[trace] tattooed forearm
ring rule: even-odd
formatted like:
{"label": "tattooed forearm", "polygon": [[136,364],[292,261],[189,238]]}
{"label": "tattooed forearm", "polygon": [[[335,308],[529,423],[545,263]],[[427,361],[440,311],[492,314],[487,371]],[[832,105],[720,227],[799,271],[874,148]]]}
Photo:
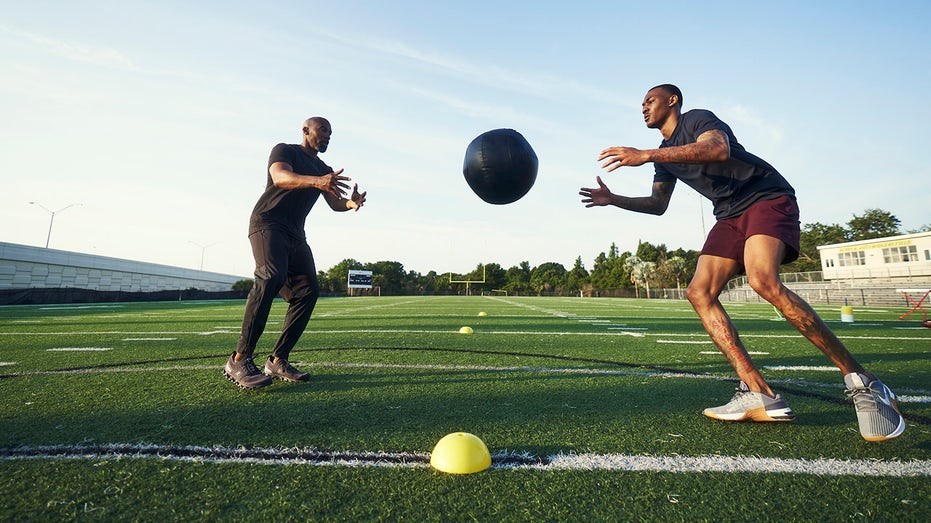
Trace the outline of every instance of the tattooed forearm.
{"label": "tattooed forearm", "polygon": [[651,152],[651,161],[658,163],[704,163],[725,161],[730,157],[729,142],[724,132],[719,130],[711,130],[701,134],[695,143],[679,146],[658,149]]}
{"label": "tattooed forearm", "polygon": [[662,215],[668,207],[674,187],[673,184],[666,182],[656,182],[653,185],[651,196],[647,197],[629,197],[617,195],[614,198],[613,204],[620,208],[637,212],[656,215]]}

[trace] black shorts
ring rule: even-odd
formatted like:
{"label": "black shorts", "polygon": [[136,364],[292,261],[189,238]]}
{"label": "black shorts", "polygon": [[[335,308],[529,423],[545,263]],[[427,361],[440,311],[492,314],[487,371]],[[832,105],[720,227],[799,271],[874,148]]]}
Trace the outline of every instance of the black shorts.
{"label": "black shorts", "polygon": [[700,253],[736,260],[743,265],[743,256],[746,239],[754,235],[760,234],[779,239],[786,245],[786,253],[782,263],[790,263],[799,257],[800,230],[799,209],[796,200],[791,196],[785,195],[775,199],[763,200],[751,205],[741,216],[717,221],[710,232]]}

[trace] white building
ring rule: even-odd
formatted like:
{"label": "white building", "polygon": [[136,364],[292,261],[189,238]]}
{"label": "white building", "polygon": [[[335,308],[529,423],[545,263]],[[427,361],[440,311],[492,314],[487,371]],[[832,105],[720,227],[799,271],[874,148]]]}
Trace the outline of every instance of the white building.
{"label": "white building", "polygon": [[931,281],[931,231],[913,234],[828,245],[818,247],[821,261],[824,280],[845,280],[864,279],[898,281]]}

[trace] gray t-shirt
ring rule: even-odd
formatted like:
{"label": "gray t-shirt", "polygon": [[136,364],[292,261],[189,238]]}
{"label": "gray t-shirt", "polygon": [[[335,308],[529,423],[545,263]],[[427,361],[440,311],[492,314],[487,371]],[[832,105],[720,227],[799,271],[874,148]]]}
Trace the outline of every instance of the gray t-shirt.
{"label": "gray t-shirt", "polygon": [[760,158],[748,152],[738,142],[730,127],[708,110],[694,109],[680,115],[677,127],[669,139],[662,142],[660,148],[685,145],[695,143],[699,135],[710,130],[717,129],[726,133],[730,147],[730,157],[727,161],[702,164],[655,163],[654,182],[674,182],[679,179],[712,201],[714,215],[719,220],[739,216],[754,203],[787,195],[794,198],[795,190],[776,169]]}

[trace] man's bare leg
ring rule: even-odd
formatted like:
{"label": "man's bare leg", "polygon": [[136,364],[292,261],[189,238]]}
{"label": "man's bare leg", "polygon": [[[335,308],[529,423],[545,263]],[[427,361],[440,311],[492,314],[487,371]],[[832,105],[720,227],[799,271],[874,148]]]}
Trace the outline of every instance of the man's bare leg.
{"label": "man's bare leg", "polygon": [[727,359],[741,380],[754,392],[761,392],[772,397],[776,396],[755,366],[740,339],[736,328],[719,300],[719,296],[728,280],[736,274],[740,267],[738,261],[715,256],[701,255],[699,259],[694,276],[687,289],[687,297],[698,315],[705,329],[718,349]]}
{"label": "man's bare leg", "polygon": [[871,377],[856,360],[810,305],[786,287],[780,280],[778,268],[785,252],[785,245],[781,240],[763,235],[754,235],[747,239],[745,247],[746,272],[750,286],[764,299],[776,307],[789,323],[794,327],[807,339],[824,353],[845,375],[856,372]]}

